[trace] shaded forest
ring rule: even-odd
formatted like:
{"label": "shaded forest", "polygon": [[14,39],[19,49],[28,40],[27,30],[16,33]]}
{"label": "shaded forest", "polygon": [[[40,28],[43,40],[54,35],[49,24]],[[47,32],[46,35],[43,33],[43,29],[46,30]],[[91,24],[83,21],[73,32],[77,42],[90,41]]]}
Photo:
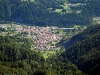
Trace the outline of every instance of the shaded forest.
{"label": "shaded forest", "polygon": [[[62,12],[64,12],[68,11],[64,9],[64,7],[60,6],[67,2],[68,3],[72,2],[73,3],[71,0],[68,0],[68,2],[65,0],[59,0],[57,1],[53,0],[47,1],[49,0],[36,0],[33,2],[32,2],[29,0],[25,1],[19,0],[1,0],[0,3],[0,23],[12,22],[16,22],[21,23],[34,25],[41,26],[58,26],[69,27],[76,24],[77,25],[88,25],[92,23],[92,21],[93,17],[100,16],[99,14],[100,10],[99,7],[100,5],[98,1],[100,0],[95,1],[95,2],[91,0],[91,1],[84,2],[86,3],[86,5],[77,7],[70,7],[72,11],[72,13],[66,13],[60,14],[62,13],[53,12],[57,9],[62,9]],[[77,10],[78,12],[78,10],[82,12],[78,14],[75,12]],[[52,10],[49,10],[49,8],[52,8]],[[78,3],[78,0],[75,2]],[[82,3],[81,0],[80,2]]]}
{"label": "shaded forest", "polygon": [[88,26],[88,28],[82,32],[72,37],[71,40],[68,41],[65,45],[67,48],[65,52],[63,53],[62,53],[60,57],[64,58],[63,59],[62,61],[65,61],[66,58],[73,63],[77,65],[78,69],[83,71],[83,72],[87,74],[94,75],[98,73],[100,74],[99,70],[100,68],[100,25],[96,25],[92,26]]}

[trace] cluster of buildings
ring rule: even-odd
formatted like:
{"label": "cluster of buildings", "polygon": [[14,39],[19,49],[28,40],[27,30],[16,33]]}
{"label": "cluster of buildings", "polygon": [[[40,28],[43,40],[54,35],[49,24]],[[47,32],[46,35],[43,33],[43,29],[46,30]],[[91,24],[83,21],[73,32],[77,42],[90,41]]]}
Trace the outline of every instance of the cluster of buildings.
{"label": "cluster of buildings", "polygon": [[29,38],[33,40],[35,45],[35,49],[40,50],[52,50],[56,49],[56,50],[61,48],[58,48],[54,45],[62,39],[62,35],[60,34],[56,34],[51,31],[54,30],[50,27],[37,27],[33,26],[19,25],[14,24],[12,25],[7,25],[9,26],[5,25],[0,25],[0,28],[5,28],[3,29],[10,30],[8,29],[15,31],[12,33],[8,35],[14,36],[12,35],[19,35],[20,33],[20,36],[25,38]]}
{"label": "cluster of buildings", "polygon": [[34,40],[36,41],[34,42],[37,46],[36,45],[37,49],[38,49],[42,50],[40,49],[45,50],[47,49],[47,50],[56,48],[55,43],[60,41],[62,37],[61,36],[60,34],[53,34],[51,30],[52,29],[44,28],[40,28],[40,30],[39,28],[36,36],[38,37]]}

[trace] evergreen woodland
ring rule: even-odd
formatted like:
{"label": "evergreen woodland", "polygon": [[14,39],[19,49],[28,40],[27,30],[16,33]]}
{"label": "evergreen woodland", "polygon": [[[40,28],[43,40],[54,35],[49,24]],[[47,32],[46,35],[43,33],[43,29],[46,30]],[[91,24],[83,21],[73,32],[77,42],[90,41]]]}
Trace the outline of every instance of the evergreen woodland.
{"label": "evergreen woodland", "polygon": [[[51,1],[47,0],[32,0],[34,1],[30,0],[0,0],[0,23],[16,22],[18,23],[29,24],[39,26],[56,26],[65,27],[69,27],[73,25],[88,25],[92,23],[93,17],[95,17],[100,16],[99,11],[100,13],[100,7],[99,9],[100,4],[99,0],[70,0],[66,1],[68,0],[49,0]],[[76,4],[76,6],[68,6],[69,3],[82,3],[85,5],[80,5]],[[59,10],[58,11],[58,12],[55,11]],[[62,10],[61,12],[59,11]],[[79,11],[80,13],[77,12]]]}

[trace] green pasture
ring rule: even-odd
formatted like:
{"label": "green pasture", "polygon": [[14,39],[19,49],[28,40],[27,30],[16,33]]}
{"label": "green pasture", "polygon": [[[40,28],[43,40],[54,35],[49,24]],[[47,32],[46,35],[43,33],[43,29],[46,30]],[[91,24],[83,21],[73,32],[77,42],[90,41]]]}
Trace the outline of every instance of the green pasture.
{"label": "green pasture", "polygon": [[53,50],[44,50],[46,51],[42,52],[42,54],[45,59],[51,56],[56,54],[57,52]]}

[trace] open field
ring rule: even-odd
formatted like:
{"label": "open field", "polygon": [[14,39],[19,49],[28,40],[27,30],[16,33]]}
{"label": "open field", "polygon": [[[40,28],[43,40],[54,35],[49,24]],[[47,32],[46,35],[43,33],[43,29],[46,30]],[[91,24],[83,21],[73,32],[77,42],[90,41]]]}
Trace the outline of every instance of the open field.
{"label": "open field", "polygon": [[47,50],[42,53],[45,59],[51,56],[56,54],[57,52],[53,50]]}
{"label": "open field", "polygon": [[63,9],[56,9],[55,12],[59,12],[58,13],[63,11],[61,10]]}

